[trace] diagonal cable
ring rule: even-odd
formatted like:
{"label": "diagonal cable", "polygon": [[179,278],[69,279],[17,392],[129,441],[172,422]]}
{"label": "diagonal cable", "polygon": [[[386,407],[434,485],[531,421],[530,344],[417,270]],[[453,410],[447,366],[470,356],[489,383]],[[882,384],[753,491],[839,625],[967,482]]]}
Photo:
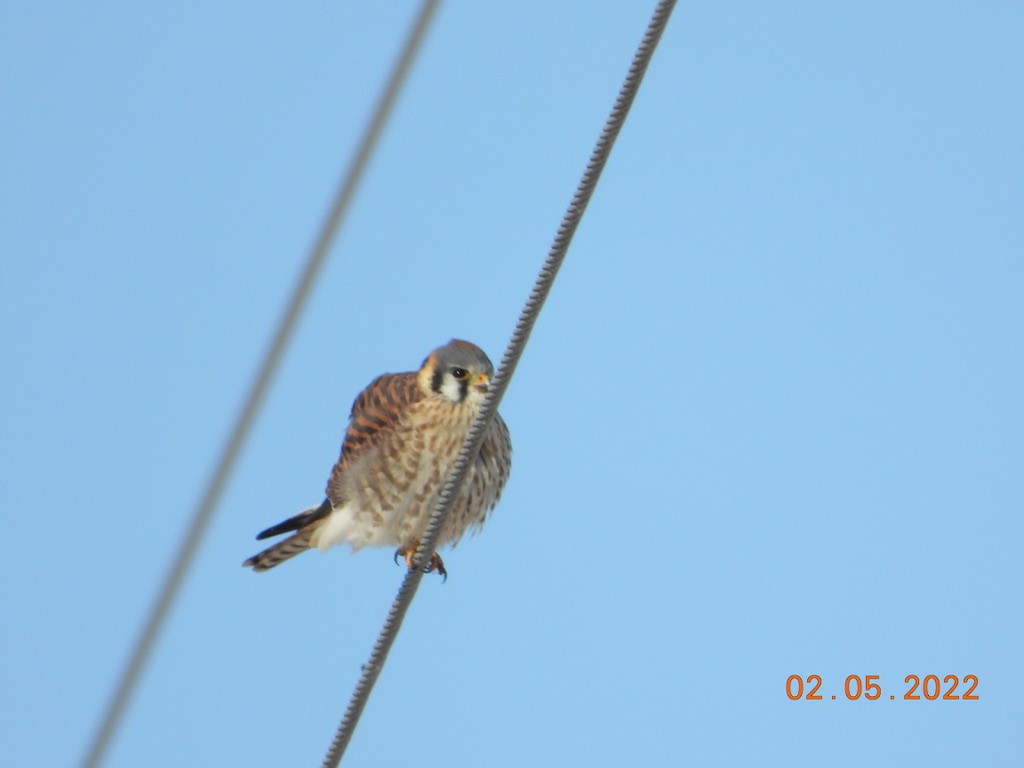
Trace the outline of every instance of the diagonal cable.
{"label": "diagonal cable", "polygon": [[82,768],[95,768],[101,764],[111,740],[116,731],[136,685],[215,510],[259,409],[313,287],[318,278],[334,239],[435,13],[440,0],[424,0],[407,38],[368,123],[286,309],[267,351],[216,467],[199,503],[172,567],[160,589],[144,628],[137,641],[82,764]]}
{"label": "diagonal cable", "polygon": [[[415,555],[414,563],[423,566],[435,550],[440,532],[468,470],[478,453],[488,424],[495,414],[563,260],[641,83],[642,79],[674,6],[676,0],[662,0],[657,7],[634,57],[626,77],[532,290],[520,315],[500,366],[478,415],[471,427]],[[346,711],[323,761],[322,768],[337,768],[378,678],[410,604],[423,578],[422,567],[415,567],[407,572],[353,693]]]}

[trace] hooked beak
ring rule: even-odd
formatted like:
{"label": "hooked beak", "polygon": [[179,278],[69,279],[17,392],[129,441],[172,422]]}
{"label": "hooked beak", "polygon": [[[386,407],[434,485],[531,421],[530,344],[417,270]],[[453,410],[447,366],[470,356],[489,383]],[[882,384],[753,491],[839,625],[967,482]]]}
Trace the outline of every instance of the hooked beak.
{"label": "hooked beak", "polygon": [[474,379],[473,385],[480,393],[487,393],[489,386],[489,374],[481,373]]}

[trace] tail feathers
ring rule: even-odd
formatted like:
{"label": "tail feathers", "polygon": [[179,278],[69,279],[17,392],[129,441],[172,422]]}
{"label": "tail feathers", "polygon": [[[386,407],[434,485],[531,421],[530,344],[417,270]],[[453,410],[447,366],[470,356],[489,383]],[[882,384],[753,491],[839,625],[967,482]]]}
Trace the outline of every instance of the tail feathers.
{"label": "tail feathers", "polygon": [[333,508],[330,501],[326,499],[319,506],[311,507],[284,521],[261,532],[256,538],[260,540],[285,533],[296,531],[293,535],[277,543],[249,558],[242,564],[246,567],[252,567],[255,572],[265,571],[311,548],[311,540],[316,527],[315,523],[329,514]]}
{"label": "tail feathers", "polygon": [[308,508],[292,517],[261,532],[256,536],[257,540],[261,540],[303,528],[329,514],[332,509],[331,502],[326,498],[319,506]]}
{"label": "tail feathers", "polygon": [[262,572],[274,567],[287,560],[309,549],[312,529],[304,529],[249,558],[242,565],[246,567],[252,567],[255,572]]}

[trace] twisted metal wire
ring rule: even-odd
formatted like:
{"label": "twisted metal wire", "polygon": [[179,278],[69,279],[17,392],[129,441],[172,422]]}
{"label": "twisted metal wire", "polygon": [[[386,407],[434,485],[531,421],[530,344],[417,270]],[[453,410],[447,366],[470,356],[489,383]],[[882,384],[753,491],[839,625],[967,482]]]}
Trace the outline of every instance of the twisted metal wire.
{"label": "twisted metal wire", "polygon": [[103,760],[187,572],[211,519],[274,375],[340,226],[438,5],[440,0],[425,0],[374,110],[293,293],[210,480],[203,494],[171,568],[161,587],[150,613],[82,763],[82,768],[97,768]]}
{"label": "twisted metal wire", "polygon": [[353,692],[349,704],[323,761],[322,768],[337,768],[378,678],[410,604],[423,578],[423,567],[435,550],[438,537],[468,470],[479,451],[487,426],[495,414],[529,337],[541,308],[549,292],[630,108],[675,4],[675,0],[661,0],[652,17],[573,197],[563,218],[540,273],[519,317],[499,368],[479,413],[471,427],[414,557],[414,567],[407,572]]}

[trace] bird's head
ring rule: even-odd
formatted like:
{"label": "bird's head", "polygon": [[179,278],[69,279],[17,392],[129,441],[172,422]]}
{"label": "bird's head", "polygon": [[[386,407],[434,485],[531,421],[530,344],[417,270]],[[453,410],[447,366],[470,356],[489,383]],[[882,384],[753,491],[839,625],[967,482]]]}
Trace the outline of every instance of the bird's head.
{"label": "bird's head", "polygon": [[432,351],[424,361],[418,374],[418,381],[422,391],[430,397],[456,403],[470,402],[477,404],[482,403],[494,372],[493,365],[484,352],[472,343],[454,339],[447,344]]}

